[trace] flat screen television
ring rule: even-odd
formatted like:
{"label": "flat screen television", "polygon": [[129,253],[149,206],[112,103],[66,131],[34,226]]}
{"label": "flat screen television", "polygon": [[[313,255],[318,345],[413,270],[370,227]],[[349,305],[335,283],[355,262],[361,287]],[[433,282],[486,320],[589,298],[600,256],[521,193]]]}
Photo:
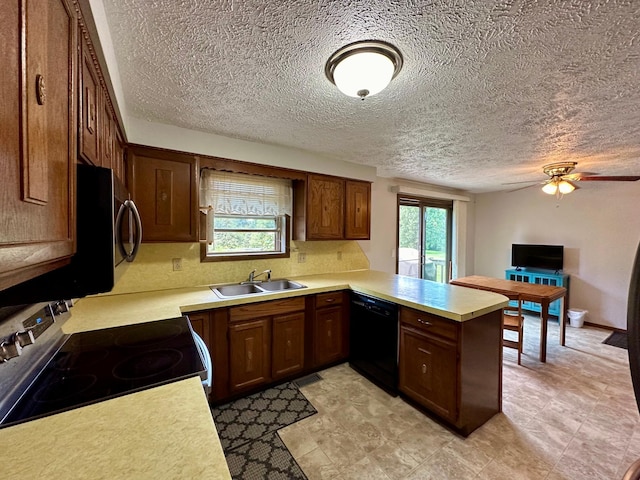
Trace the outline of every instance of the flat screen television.
{"label": "flat screen television", "polygon": [[544,245],[522,244],[512,244],[512,266],[519,268],[534,268],[558,271],[563,270],[563,251],[564,247],[561,245]]}

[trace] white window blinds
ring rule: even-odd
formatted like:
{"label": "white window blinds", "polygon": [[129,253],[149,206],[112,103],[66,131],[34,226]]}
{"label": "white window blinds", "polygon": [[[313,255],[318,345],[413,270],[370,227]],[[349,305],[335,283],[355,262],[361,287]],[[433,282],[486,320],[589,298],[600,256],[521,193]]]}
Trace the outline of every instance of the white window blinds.
{"label": "white window blinds", "polygon": [[201,188],[200,197],[201,205],[215,215],[264,216],[292,215],[292,189],[290,180],[244,174],[233,173],[204,169],[201,176]]}

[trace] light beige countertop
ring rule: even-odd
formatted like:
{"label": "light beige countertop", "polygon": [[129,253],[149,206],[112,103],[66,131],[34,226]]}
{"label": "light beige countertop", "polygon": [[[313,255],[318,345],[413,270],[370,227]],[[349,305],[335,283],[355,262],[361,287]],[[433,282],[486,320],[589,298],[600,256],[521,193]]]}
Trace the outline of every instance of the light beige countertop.
{"label": "light beige countertop", "polygon": [[[1,430],[4,478],[91,479],[110,478],[161,479],[186,478],[211,479],[230,479],[225,459],[199,378],[192,378],[9,427]],[[308,287],[303,289],[225,299],[218,298],[208,286],[130,294],[94,296],[79,300],[71,310],[71,317],[62,327],[67,334],[176,317],[184,313],[256,302],[347,289],[439,315],[455,321],[466,321],[507,305],[507,297],[489,292],[448,285],[374,271],[363,270],[348,272],[298,277],[294,279]]]}
{"label": "light beige countertop", "polygon": [[307,286],[302,289],[235,297],[230,299],[221,299],[207,286],[118,295],[104,295],[81,299],[72,310],[72,317],[64,326],[65,333],[69,333],[170,318],[196,311],[339,290],[348,289],[441,316],[456,321],[466,321],[501,308],[507,304],[507,298],[495,293],[444,284],[370,270],[355,271],[296,277],[292,279]]}
{"label": "light beige countertop", "polygon": [[194,377],[188,379],[20,424],[0,430],[2,442],[2,478],[15,479],[124,479],[227,479],[231,478],[202,387],[200,378]]}

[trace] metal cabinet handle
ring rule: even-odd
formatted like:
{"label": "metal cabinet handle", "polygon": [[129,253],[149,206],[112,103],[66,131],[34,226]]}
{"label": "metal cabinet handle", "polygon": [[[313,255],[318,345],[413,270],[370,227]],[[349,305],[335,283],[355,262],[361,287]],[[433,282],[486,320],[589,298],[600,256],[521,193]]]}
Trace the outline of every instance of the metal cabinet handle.
{"label": "metal cabinet handle", "polygon": [[427,370],[427,368],[426,364],[422,364],[422,373],[425,374],[426,374]]}
{"label": "metal cabinet handle", "polygon": [[333,298],[328,298],[330,299],[325,299],[326,304],[327,303],[331,303],[335,301],[335,299]]}
{"label": "metal cabinet handle", "polygon": [[432,326],[432,323],[428,321],[418,318],[417,321],[422,324],[426,326]]}

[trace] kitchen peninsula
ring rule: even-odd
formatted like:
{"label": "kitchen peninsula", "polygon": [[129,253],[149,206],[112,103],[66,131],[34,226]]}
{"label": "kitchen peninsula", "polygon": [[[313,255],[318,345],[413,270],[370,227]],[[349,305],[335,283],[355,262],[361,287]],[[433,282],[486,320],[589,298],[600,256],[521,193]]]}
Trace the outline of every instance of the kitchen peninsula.
{"label": "kitchen peninsula", "polygon": [[[88,478],[230,478],[213,422],[198,379],[193,378],[2,429],[6,458],[18,458],[26,450],[42,452],[25,464],[8,463],[9,477]],[[308,288],[261,295],[220,299],[206,286],[131,294],[95,296],[78,301],[64,327],[66,334],[167,318],[194,312],[212,311],[259,302],[300,297],[349,290],[391,301],[410,312],[417,312],[457,327],[454,343],[451,329],[435,332],[436,345],[457,345],[461,356],[457,370],[461,377],[453,398],[461,408],[458,420],[449,420],[452,425],[466,425],[465,412],[476,409],[490,416],[500,409],[501,351],[499,334],[500,310],[508,301],[502,295],[373,271],[364,270],[332,274],[314,275],[294,278]],[[493,354],[489,370],[495,378],[489,397],[495,398],[493,404],[469,404],[467,376],[478,374],[483,367],[464,346],[474,334],[481,335],[485,324],[495,338],[492,343]],[[409,323],[418,316],[408,315],[406,328],[414,334],[420,333]],[[436,414],[447,421],[447,416],[436,410]]]}

